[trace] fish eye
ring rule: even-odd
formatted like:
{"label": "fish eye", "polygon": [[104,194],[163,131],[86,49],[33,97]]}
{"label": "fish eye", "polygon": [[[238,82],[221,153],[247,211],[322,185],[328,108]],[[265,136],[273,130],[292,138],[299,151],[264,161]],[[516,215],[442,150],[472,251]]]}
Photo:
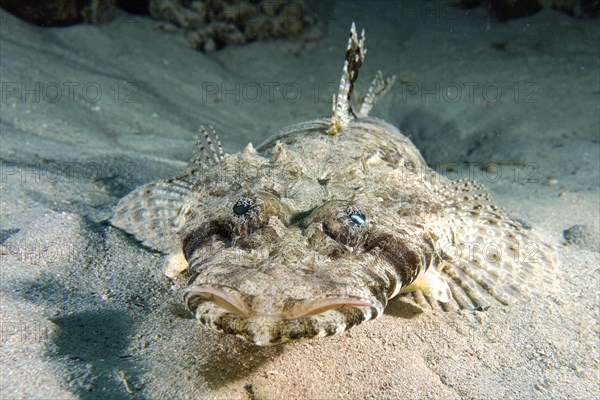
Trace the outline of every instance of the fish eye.
{"label": "fish eye", "polygon": [[365,212],[358,205],[350,204],[341,200],[331,200],[311,212],[306,224],[321,223],[323,232],[332,239],[342,244],[359,250],[368,237],[371,224]]}
{"label": "fish eye", "polygon": [[364,227],[367,223],[367,219],[364,212],[361,211],[353,208],[348,208],[347,213],[348,217],[354,224],[359,226],[360,227]]}
{"label": "fish eye", "polygon": [[233,213],[238,216],[243,216],[248,213],[254,204],[253,200],[247,197],[240,197],[234,204],[232,208]]}
{"label": "fish eye", "polygon": [[273,200],[266,194],[260,194],[255,197],[242,196],[236,200],[231,207],[227,217],[228,230],[232,237],[237,237],[249,235],[265,226],[271,216],[275,215],[276,211],[273,206]]}

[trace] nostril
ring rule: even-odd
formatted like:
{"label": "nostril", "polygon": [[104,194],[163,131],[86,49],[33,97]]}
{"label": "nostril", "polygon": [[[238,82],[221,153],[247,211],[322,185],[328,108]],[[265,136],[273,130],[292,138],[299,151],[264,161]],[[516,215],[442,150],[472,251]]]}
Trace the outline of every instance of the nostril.
{"label": "nostril", "polygon": [[327,255],[330,259],[335,260],[339,259],[343,256],[343,252],[339,249],[333,249],[332,251],[327,254]]}
{"label": "nostril", "polygon": [[236,247],[243,250],[252,250],[257,248],[260,244],[255,238],[245,237],[244,236],[236,238],[235,243]]}
{"label": "nostril", "polygon": [[308,218],[311,214],[317,207],[313,207],[312,209],[294,214],[290,217],[289,222],[290,225],[295,225],[305,230],[308,226]]}

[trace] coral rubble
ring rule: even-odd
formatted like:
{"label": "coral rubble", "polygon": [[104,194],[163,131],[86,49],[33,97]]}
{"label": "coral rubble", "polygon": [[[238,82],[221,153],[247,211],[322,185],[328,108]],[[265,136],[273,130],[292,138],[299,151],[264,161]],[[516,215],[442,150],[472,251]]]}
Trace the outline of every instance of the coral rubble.
{"label": "coral rubble", "polygon": [[317,18],[311,13],[303,0],[207,0],[203,1],[175,0],[151,0],[149,12],[153,18],[163,21],[158,27],[167,31],[180,32],[185,35],[190,45],[204,52],[211,52],[231,44],[242,44],[257,40],[263,40],[271,38],[297,38],[303,41],[317,40],[321,35],[321,31],[317,26]]}
{"label": "coral rubble", "polygon": [[37,25],[46,26],[62,26],[83,23],[101,23],[113,20],[118,10],[122,10],[129,13],[138,14],[142,15],[147,14],[148,4],[148,0],[30,0],[26,1],[18,0],[0,0],[0,7],[24,20]]}

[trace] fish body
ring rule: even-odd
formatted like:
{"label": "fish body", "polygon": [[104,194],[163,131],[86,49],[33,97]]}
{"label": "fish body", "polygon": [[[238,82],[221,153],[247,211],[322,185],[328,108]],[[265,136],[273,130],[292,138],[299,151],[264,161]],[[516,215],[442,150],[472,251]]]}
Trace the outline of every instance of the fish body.
{"label": "fish body", "polygon": [[204,142],[198,141],[201,154],[194,160],[195,167],[172,179],[148,184],[133,191],[119,202],[111,223],[133,234],[146,245],[168,254],[164,273],[181,289],[185,304],[201,323],[224,333],[234,334],[260,346],[334,335],[382,314],[389,300],[400,293],[420,290],[434,303],[440,302],[447,308],[484,308],[492,304],[508,304],[512,299],[525,296],[538,287],[556,288],[556,261],[552,251],[495,206],[479,184],[469,181],[452,181],[431,170],[411,141],[390,123],[367,116],[372,106],[389,88],[392,81],[377,75],[358,112],[350,106],[350,97],[364,57],[364,33],[359,37],[352,26],[342,77],[331,118],[321,118],[288,127],[255,148],[250,144],[237,154],[223,154],[217,134],[203,130]]}

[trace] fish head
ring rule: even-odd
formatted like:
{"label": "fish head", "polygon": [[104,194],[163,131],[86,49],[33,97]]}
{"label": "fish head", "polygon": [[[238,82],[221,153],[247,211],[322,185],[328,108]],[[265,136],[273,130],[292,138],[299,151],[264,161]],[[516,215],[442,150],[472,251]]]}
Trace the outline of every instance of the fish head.
{"label": "fish head", "polygon": [[[335,160],[331,166],[315,166],[315,157],[327,157],[331,152],[322,141],[312,141],[308,139],[300,144],[278,143],[268,152],[257,152],[251,145],[239,154],[225,156],[219,170],[209,171],[197,185],[182,210],[180,235],[184,257],[189,264],[187,271],[188,284],[184,291],[184,301],[200,322],[219,331],[236,335],[257,345],[269,345],[333,335],[381,315],[389,298],[417,276],[424,261],[410,246],[414,236],[397,228],[401,222],[383,199],[375,200],[373,189],[363,184],[377,177],[384,180],[393,168],[386,162],[371,166],[367,174],[355,171],[364,167],[364,160]],[[340,142],[331,144],[336,147],[347,145]],[[355,189],[360,182],[362,190]]]}

